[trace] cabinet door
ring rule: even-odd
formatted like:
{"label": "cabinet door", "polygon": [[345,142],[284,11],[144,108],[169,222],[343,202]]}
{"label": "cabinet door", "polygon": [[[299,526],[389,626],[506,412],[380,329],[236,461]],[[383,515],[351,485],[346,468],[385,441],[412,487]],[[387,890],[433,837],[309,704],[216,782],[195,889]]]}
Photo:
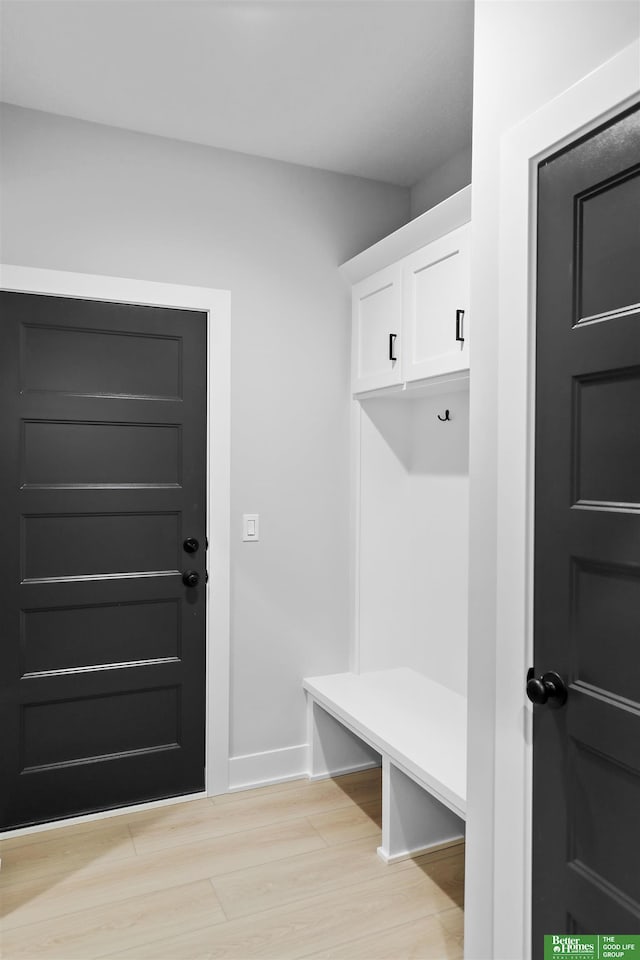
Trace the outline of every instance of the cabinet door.
{"label": "cabinet door", "polygon": [[403,380],[410,381],[469,369],[469,350],[470,224],[466,224],[404,259]]}
{"label": "cabinet door", "polygon": [[401,382],[401,368],[402,278],[401,264],[395,264],[354,285],[352,303],[352,388],[354,393],[376,389]]}

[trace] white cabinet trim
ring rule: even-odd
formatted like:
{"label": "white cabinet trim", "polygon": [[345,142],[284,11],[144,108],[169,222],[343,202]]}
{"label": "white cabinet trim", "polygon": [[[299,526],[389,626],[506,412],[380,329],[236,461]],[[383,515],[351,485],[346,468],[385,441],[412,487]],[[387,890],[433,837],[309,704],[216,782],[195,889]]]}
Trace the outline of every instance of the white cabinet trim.
{"label": "white cabinet trim", "polygon": [[471,185],[469,185],[367,249],[341,265],[339,271],[348,284],[352,285],[385,267],[401,259],[471,220]]}

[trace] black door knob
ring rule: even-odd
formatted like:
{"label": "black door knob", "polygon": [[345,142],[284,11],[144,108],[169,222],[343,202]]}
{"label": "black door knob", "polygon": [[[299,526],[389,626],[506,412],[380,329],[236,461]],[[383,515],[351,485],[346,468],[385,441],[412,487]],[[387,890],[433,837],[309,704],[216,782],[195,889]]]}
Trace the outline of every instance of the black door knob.
{"label": "black door knob", "polygon": [[197,571],[192,570],[188,570],[183,573],[182,578],[184,584],[189,587],[195,587],[199,582],[199,575]]}
{"label": "black door knob", "polygon": [[185,552],[190,553],[195,553],[199,548],[199,544],[198,540],[192,537],[189,537],[184,540],[183,545]]}
{"label": "black door knob", "polygon": [[547,672],[538,678],[535,677],[533,668],[530,668],[527,676],[526,693],[531,702],[538,705],[548,704],[552,707],[561,707],[567,701],[567,688],[562,678],[556,673],[552,671]]}

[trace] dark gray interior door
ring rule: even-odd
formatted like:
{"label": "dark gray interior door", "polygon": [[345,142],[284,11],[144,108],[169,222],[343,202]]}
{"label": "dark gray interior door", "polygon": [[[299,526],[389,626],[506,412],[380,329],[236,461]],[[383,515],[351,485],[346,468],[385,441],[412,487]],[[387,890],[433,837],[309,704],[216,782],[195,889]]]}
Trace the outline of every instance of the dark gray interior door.
{"label": "dark gray interior door", "polygon": [[567,704],[558,708],[553,697],[534,708],[533,887],[534,958],[542,957],[544,933],[620,934],[640,932],[640,460],[640,110],[636,107],[548,159],[539,168],[537,325],[534,632],[536,677],[555,670],[568,684]]}
{"label": "dark gray interior door", "polygon": [[[0,721],[1,737],[0,830],[147,800],[199,791],[204,788],[205,701],[205,588],[206,314],[196,312],[3,291],[0,295],[2,348],[0,355],[0,493],[3,507],[0,594],[2,614],[0,656]],[[198,541],[198,549],[190,554],[183,545],[187,537]],[[190,570],[197,585],[185,585],[182,574]]]}

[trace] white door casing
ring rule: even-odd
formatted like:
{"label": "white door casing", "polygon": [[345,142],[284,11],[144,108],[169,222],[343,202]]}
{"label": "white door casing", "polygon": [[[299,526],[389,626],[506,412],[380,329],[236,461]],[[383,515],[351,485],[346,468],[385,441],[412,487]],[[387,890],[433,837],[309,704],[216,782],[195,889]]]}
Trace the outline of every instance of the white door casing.
{"label": "white door casing", "polygon": [[[230,291],[1,264],[0,269],[0,288],[7,290],[56,296],[105,300],[203,311],[207,313],[207,501],[208,568],[206,645],[207,667],[206,770],[206,795],[225,793],[228,788],[229,742],[230,522]],[[118,812],[111,810],[106,813],[64,820],[64,824],[101,818]],[[53,826],[47,825],[12,832],[5,836],[33,832]],[[143,809],[171,803],[171,799],[139,805]]]}
{"label": "white door casing", "polygon": [[[497,618],[496,655],[495,772],[493,895],[494,925],[493,957],[531,956],[531,823],[532,763],[531,708],[525,697],[525,676],[533,655],[533,513],[534,437],[536,178],[539,161],[634,103],[640,94],[640,42],[636,41],[504,135],[501,142],[500,181],[500,277],[499,304]],[[475,685],[470,677],[470,700]]]}

